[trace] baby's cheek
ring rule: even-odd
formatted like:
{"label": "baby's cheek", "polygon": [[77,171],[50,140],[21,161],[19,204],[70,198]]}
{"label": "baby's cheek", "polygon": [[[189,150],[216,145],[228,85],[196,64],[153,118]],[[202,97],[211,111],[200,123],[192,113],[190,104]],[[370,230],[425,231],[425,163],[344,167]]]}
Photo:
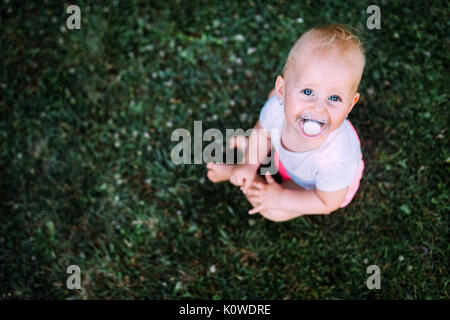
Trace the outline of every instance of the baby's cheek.
{"label": "baby's cheek", "polygon": [[304,110],[304,104],[303,102],[298,100],[299,99],[294,99],[290,100],[287,100],[285,104],[285,113],[288,113],[294,116],[299,113],[300,113],[303,108]]}
{"label": "baby's cheek", "polygon": [[339,115],[339,116],[332,118],[332,122],[331,127],[332,129],[336,129],[340,127],[344,121],[346,115]]}

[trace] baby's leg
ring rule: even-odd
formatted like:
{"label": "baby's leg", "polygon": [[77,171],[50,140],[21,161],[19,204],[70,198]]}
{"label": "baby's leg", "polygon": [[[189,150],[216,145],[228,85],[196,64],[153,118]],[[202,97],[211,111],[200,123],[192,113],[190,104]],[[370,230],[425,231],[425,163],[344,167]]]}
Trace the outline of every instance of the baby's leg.
{"label": "baby's leg", "polygon": [[228,181],[230,178],[231,172],[234,165],[222,164],[211,163],[213,162],[207,164],[207,166],[206,166],[208,170],[207,175],[208,179],[214,183],[216,183],[224,181]]}
{"label": "baby's leg", "polygon": [[[299,213],[287,210],[281,209],[266,209],[259,212],[262,216],[268,219],[276,222],[280,222],[289,220],[293,218],[301,215]],[[302,190],[304,189],[297,185],[290,179],[282,182],[281,186],[286,189],[298,190]],[[254,209],[256,207],[260,204],[256,202],[255,197],[245,195],[247,199],[251,204]],[[254,180],[262,183],[266,183],[265,179],[258,175]]]}
{"label": "baby's leg", "polygon": [[[282,209],[265,209],[258,213],[267,219],[277,222],[281,222],[289,220],[302,215],[301,213],[286,210]],[[246,197],[251,204],[254,209],[255,207],[260,204],[256,202],[254,198],[250,197]]]}
{"label": "baby's leg", "polygon": [[[232,170],[235,165],[231,164],[217,164],[212,162],[207,164],[207,170],[208,168],[207,176],[212,183],[216,183],[229,180]],[[248,137],[244,136],[235,136],[230,139],[229,146],[230,149],[234,149],[237,148],[240,152],[244,153],[247,147]]]}

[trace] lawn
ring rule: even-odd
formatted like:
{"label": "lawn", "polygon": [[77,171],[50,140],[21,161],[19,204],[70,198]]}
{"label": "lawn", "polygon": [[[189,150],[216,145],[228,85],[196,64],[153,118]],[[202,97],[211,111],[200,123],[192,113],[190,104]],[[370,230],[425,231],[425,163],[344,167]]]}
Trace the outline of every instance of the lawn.
{"label": "lawn", "polygon": [[[81,30],[66,29],[68,3],[61,1],[20,2],[1,0],[0,145],[0,299],[444,299],[449,299],[448,226],[448,175],[449,169],[448,126],[449,10],[446,1],[354,1],[293,1],[269,2],[249,1],[143,1],[77,2],[81,10]],[[309,28],[325,22],[345,23],[355,28],[365,45],[367,62],[360,88],[361,98],[349,117],[359,133],[366,167],[360,188],[350,206],[326,216],[307,216],[279,224],[246,213],[251,207],[239,189],[229,183],[213,184],[206,178],[204,164],[174,165],[171,160],[171,134],[177,127],[193,131],[194,121],[203,121],[203,129],[252,128],[294,41]],[[66,285],[68,265],[80,266],[82,290],[69,290]],[[366,8],[373,3],[381,8],[381,29],[368,30]],[[377,264],[381,272],[381,290],[369,290],[366,285],[368,266]]]}

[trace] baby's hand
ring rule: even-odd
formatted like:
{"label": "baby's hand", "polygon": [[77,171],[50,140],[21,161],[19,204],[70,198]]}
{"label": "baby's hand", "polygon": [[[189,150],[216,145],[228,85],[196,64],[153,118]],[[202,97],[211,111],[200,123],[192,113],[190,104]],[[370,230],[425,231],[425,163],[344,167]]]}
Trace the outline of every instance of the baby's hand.
{"label": "baby's hand", "polygon": [[247,191],[250,187],[255,177],[257,170],[259,166],[258,165],[250,164],[244,164],[240,165],[237,165],[233,167],[230,177],[230,182],[234,185],[238,186],[242,186],[242,191]]}
{"label": "baby's hand", "polygon": [[256,204],[258,204],[254,208],[249,211],[249,214],[253,214],[268,209],[274,209],[278,208],[280,201],[280,196],[282,188],[273,178],[269,173],[265,173],[266,183],[262,183],[258,182],[253,183],[252,188],[247,192],[243,192],[249,197],[253,197]]}

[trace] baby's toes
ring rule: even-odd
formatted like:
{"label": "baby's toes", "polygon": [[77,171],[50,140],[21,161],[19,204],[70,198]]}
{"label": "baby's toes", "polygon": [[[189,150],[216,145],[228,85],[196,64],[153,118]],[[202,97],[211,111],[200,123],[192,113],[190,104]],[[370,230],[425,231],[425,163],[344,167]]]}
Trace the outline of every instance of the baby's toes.
{"label": "baby's toes", "polygon": [[213,182],[219,182],[229,180],[232,167],[227,165],[223,164],[210,163],[209,166],[207,164],[208,170],[207,177]]}
{"label": "baby's toes", "polygon": [[215,170],[213,169],[209,169],[207,173],[207,176],[210,181],[215,183],[221,181],[219,173]]}

